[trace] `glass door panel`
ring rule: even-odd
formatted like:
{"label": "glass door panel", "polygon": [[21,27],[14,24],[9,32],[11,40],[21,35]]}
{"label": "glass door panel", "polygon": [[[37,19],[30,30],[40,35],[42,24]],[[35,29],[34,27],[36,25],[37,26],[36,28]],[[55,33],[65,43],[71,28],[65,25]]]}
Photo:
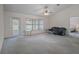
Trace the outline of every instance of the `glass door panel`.
{"label": "glass door panel", "polygon": [[12,29],[13,35],[18,35],[19,33],[19,19],[13,18],[12,19]]}

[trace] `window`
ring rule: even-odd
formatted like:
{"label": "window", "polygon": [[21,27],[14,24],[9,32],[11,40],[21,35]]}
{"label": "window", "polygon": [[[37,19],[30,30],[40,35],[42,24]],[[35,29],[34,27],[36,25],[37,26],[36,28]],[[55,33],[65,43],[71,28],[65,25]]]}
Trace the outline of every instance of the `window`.
{"label": "window", "polygon": [[27,19],[25,22],[25,26],[26,24],[25,29],[26,31],[39,30],[43,30],[43,24],[44,26],[43,21],[44,20],[39,20],[35,19],[31,20],[33,19]]}
{"label": "window", "polygon": [[32,20],[29,19],[25,21],[25,30],[28,31],[32,31]]}
{"label": "window", "polygon": [[44,26],[43,21],[43,20],[39,20],[39,30],[43,30],[43,24]]}
{"label": "window", "polygon": [[12,18],[12,27],[13,35],[15,35],[19,34],[19,19],[15,18]]}
{"label": "window", "polygon": [[38,26],[39,28],[38,24],[39,24],[38,20],[33,20],[33,30],[38,30]]}

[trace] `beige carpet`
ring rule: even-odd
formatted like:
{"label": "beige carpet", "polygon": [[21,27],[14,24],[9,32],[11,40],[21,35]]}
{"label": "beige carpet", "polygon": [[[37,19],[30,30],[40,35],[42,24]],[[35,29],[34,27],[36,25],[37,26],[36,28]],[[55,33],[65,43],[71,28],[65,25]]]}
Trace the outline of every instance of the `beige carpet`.
{"label": "beige carpet", "polygon": [[79,38],[75,38],[67,36],[60,36],[46,33],[44,34],[29,36],[21,36],[13,38],[5,39],[2,50],[2,53],[9,54],[58,54],[69,53],[67,54],[71,53],[69,54],[75,53],[79,53]]}

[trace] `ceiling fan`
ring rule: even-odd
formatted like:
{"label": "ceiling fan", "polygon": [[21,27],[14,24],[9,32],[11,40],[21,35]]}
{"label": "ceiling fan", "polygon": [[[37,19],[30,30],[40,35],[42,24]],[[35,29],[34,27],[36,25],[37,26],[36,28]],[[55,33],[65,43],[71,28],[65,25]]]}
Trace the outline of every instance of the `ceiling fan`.
{"label": "ceiling fan", "polygon": [[[41,11],[41,14],[45,16],[47,16],[57,11],[53,10],[51,11],[47,5],[44,6],[44,7],[37,10],[37,11]],[[60,4],[56,4],[56,6],[60,6]]]}
{"label": "ceiling fan", "polygon": [[53,12],[50,12],[50,9],[49,11],[48,6],[45,6],[43,10],[43,15],[49,15],[51,13]]}

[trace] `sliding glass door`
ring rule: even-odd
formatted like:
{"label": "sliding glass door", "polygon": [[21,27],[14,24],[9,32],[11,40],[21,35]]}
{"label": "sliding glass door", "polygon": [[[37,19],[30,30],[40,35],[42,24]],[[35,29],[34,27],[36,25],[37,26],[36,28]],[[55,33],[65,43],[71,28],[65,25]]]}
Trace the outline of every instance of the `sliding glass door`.
{"label": "sliding glass door", "polygon": [[13,36],[19,35],[20,28],[19,23],[20,25],[19,20],[18,18],[12,18],[12,30]]}

